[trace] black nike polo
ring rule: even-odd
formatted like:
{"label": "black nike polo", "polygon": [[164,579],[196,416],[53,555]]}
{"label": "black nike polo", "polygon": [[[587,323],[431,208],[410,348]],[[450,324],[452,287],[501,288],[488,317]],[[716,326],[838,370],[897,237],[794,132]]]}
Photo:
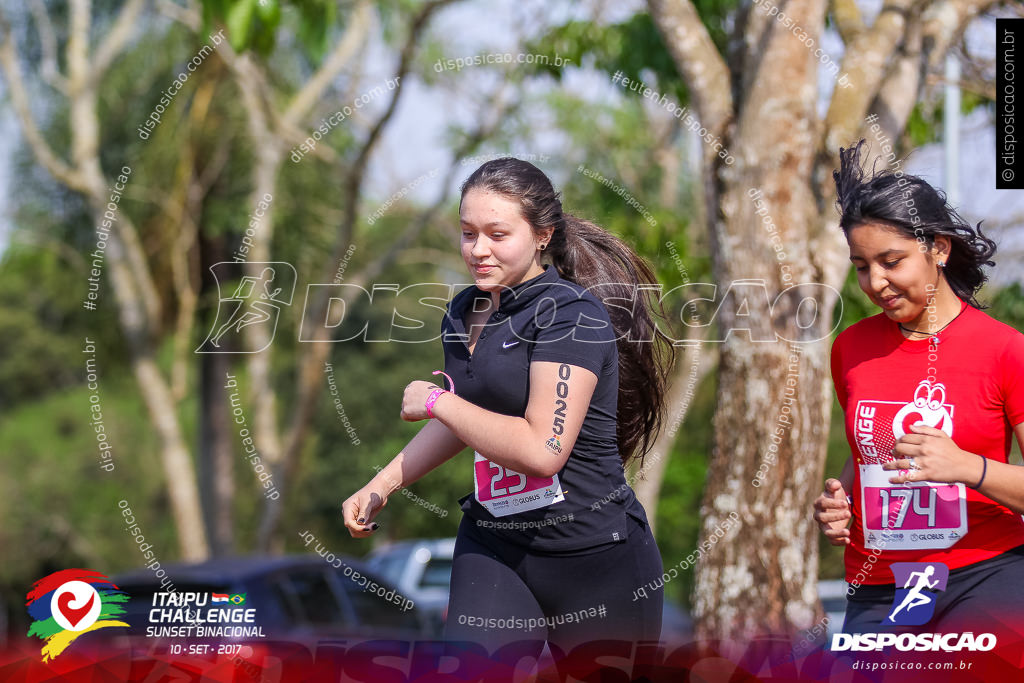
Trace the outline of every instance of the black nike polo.
{"label": "black nike polo", "polygon": [[[457,395],[489,411],[524,417],[529,397],[529,368],[531,361],[552,361],[587,368],[599,378],[576,443],[557,479],[562,496],[547,494],[549,502],[534,500],[525,477],[488,462],[474,463],[478,490],[459,500],[465,515],[481,529],[502,539],[540,551],[571,551],[623,540],[627,537],[626,513],[646,522],[645,512],[625,480],[616,439],[616,417],[618,386],[618,353],[608,311],[597,297],[577,284],[560,277],[555,267],[548,264],[542,274],[501,292],[499,308],[491,314],[470,355],[465,317],[477,298],[489,299],[492,295],[473,285],[460,291],[449,303],[441,327],[446,372],[454,382]],[[512,504],[540,506],[513,512],[507,504],[517,489],[524,490]]]}

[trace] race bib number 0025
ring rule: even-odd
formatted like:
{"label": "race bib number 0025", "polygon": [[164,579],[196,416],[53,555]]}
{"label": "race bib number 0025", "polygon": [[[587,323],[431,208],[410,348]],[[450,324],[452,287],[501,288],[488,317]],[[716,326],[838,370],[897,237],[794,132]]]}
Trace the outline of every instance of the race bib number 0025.
{"label": "race bib number 0025", "polygon": [[547,506],[564,500],[557,474],[551,477],[531,477],[503,467],[487,459],[478,452],[474,452],[474,488],[477,501],[493,515],[499,517]]}

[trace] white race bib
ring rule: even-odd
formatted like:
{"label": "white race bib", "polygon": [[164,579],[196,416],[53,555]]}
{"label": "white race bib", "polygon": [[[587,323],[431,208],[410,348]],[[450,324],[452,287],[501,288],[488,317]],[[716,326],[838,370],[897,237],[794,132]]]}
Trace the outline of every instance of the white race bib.
{"label": "white race bib", "polygon": [[889,478],[897,475],[894,471],[885,471],[880,464],[859,465],[861,492],[861,517],[866,548],[886,550],[927,550],[949,548],[966,534],[968,529],[965,488],[962,483],[909,482],[902,484],[890,484]]}

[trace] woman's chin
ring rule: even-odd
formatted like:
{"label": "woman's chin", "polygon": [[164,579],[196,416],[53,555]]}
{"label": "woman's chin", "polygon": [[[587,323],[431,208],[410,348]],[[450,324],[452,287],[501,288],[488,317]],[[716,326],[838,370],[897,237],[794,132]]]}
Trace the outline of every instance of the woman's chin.
{"label": "woman's chin", "polygon": [[885,315],[892,321],[903,324],[907,324],[911,321],[915,320],[918,316],[920,312],[915,312],[910,306],[902,305],[890,309],[882,308]]}
{"label": "woman's chin", "polygon": [[500,283],[496,282],[492,279],[487,277],[475,276],[474,280],[477,287],[478,288],[485,291],[495,291],[501,287]]}

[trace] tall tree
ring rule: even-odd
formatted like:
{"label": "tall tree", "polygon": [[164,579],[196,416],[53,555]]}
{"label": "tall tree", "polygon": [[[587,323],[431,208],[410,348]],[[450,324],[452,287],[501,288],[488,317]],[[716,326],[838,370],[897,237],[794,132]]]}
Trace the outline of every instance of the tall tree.
{"label": "tall tree", "polygon": [[[23,133],[40,163],[58,181],[87,199],[96,225],[102,225],[110,194],[111,179],[100,163],[101,140],[98,113],[98,95],[103,76],[134,35],[144,2],[132,0],[123,5],[103,39],[93,44],[91,6],[87,0],[73,0],[70,5],[62,74],[54,32],[45,9],[37,5],[41,20],[37,20],[44,55],[42,74],[47,83],[68,101],[70,137],[67,161],[41,134],[31,109],[8,18],[0,11],[0,62]],[[161,302],[138,233],[130,217],[121,212],[110,231],[106,260],[120,322],[131,356],[131,365],[161,444],[161,460],[168,488],[172,514],[179,532],[179,549],[185,559],[205,558],[208,550],[193,464],[175,409],[176,405],[168,380],[158,366],[154,338],[161,317]]]}
{"label": "tall tree", "polygon": [[[701,543],[714,545],[698,564],[694,608],[699,639],[744,639],[766,633],[791,633],[811,626],[816,616],[817,529],[809,520],[808,508],[821,485],[831,402],[828,355],[833,310],[849,264],[841,233],[836,227],[830,172],[837,165],[838,149],[869,133],[873,113],[884,136],[894,145],[930,76],[936,73],[946,52],[972,19],[996,3],[986,0],[895,0],[885,3],[871,26],[865,24],[854,0],[805,0],[744,2],[736,12],[733,37],[721,51],[690,0],[649,0],[650,11],[685,83],[708,141],[720,140],[736,161],[728,165],[710,144],[703,149],[704,192],[708,208],[707,224],[720,305],[715,322],[723,331],[713,449],[702,511]],[[820,44],[826,13],[830,13],[845,46],[827,115],[817,114]],[[722,534],[722,522],[735,510],[742,522]],[[777,260],[768,220],[781,241],[785,259]],[[795,283],[819,283],[789,290],[783,264]],[[796,388],[786,386],[791,366]],[[876,143],[874,154],[890,152]]]}

